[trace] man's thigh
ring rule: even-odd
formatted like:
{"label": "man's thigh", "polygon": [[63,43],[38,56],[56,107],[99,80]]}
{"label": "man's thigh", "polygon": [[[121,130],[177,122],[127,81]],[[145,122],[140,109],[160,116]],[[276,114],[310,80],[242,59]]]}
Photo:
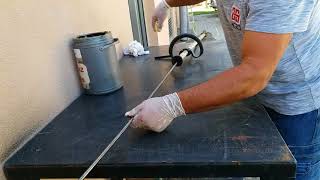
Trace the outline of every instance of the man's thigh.
{"label": "man's thigh", "polygon": [[271,109],[266,108],[271,118],[277,127],[297,161],[297,180],[320,180],[320,116],[319,109],[308,113],[293,116],[283,115],[276,112]]}

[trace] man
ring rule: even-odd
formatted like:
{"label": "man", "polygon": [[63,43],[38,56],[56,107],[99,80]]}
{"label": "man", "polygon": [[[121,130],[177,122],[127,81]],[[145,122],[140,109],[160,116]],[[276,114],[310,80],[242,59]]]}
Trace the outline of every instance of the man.
{"label": "man", "polygon": [[[297,180],[320,180],[320,55],[320,0],[216,0],[229,51],[235,67],[213,77],[209,81],[189,89],[162,97],[148,99],[125,115],[134,117],[132,127],[149,129],[161,133],[178,116],[214,109],[256,95],[261,103],[265,106],[270,116],[276,125],[298,162],[297,175]],[[163,0],[156,9],[153,18],[153,26],[155,30],[160,31],[163,23],[167,17],[169,9],[173,7],[196,4],[203,0]]]}

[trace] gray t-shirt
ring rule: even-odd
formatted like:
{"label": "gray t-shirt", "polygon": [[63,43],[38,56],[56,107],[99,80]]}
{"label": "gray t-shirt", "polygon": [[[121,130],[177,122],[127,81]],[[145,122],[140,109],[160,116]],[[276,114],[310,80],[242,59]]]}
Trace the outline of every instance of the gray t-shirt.
{"label": "gray t-shirt", "polygon": [[231,57],[235,65],[241,64],[241,47],[243,36],[245,30],[260,32],[281,34],[284,33],[293,33],[293,37],[283,57],[280,61],[276,70],[266,88],[260,93],[257,96],[261,103],[269,107],[282,114],[289,115],[295,115],[305,113],[320,108],[320,0],[217,0],[220,18],[223,27]]}

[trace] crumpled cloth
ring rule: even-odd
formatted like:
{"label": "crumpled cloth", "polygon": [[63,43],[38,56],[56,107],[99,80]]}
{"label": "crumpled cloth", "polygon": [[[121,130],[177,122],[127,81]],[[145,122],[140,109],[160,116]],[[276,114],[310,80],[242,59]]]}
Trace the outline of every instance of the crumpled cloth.
{"label": "crumpled cloth", "polygon": [[136,57],[144,55],[147,55],[151,53],[149,51],[145,51],[143,46],[142,45],[142,44],[137,41],[132,41],[134,42],[129,43],[128,47],[124,48],[123,52],[125,56],[126,55],[130,55]]}

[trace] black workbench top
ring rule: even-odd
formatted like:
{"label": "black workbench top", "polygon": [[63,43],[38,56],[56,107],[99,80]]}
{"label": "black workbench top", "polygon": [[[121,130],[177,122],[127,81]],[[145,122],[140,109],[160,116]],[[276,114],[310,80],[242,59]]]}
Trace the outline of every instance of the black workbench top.
{"label": "black workbench top", "polygon": [[[276,177],[293,177],[295,170],[295,161],[293,157],[268,116],[262,106],[253,99],[249,99],[239,103],[209,112],[190,115],[176,119],[166,131],[160,134],[140,130],[128,129],[92,172],[89,177],[198,177],[221,176],[253,176]],[[78,178],[110,142],[128,120],[124,116],[125,112],[138,104],[148,96],[171,66],[170,62],[162,61],[154,61],[152,55],[138,58],[131,58],[127,57],[121,60],[120,65],[124,82],[124,88],[114,93],[103,96],[91,96],[83,95],[75,101],[4,164],[5,173],[9,180],[28,180],[41,178]],[[159,96],[203,82],[224,69],[231,67],[226,48],[223,42],[205,42],[206,52],[197,62],[189,62],[174,72],[160,89],[156,95]],[[166,54],[167,47],[150,49],[153,55]]]}

